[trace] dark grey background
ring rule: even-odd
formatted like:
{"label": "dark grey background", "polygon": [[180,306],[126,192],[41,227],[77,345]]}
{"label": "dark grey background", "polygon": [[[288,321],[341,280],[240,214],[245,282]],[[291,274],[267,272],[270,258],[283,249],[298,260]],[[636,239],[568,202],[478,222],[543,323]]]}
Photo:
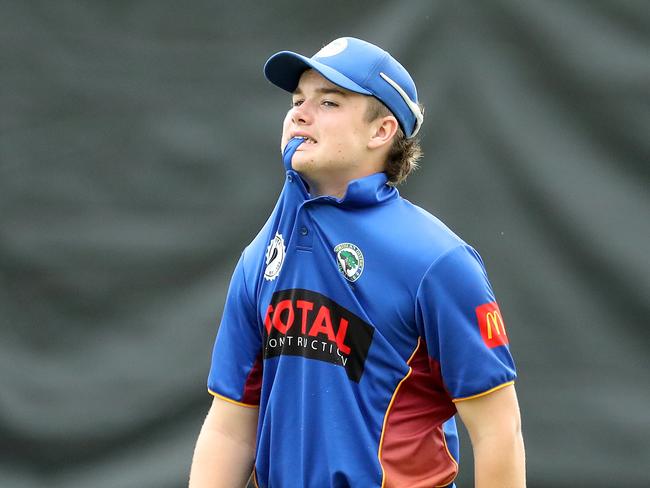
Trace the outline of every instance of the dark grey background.
{"label": "dark grey background", "polygon": [[[482,253],[505,317],[520,376],[518,384],[527,447],[529,487],[648,487],[647,461],[650,457],[649,318],[650,5],[647,1],[372,1],[289,2],[0,0],[0,487],[182,487],[186,481],[194,443],[211,398],[205,388],[211,349],[229,278],[239,254],[268,216],[284,180],[279,151],[280,124],[290,99],[264,80],[261,69],[268,56],[283,48],[311,54],[337,36],[354,35],[380,44],[401,60],[415,78],[428,113],[421,134],[426,155],[421,168],[401,189],[402,194],[439,216]],[[465,438],[459,486],[472,486],[471,448]]]}

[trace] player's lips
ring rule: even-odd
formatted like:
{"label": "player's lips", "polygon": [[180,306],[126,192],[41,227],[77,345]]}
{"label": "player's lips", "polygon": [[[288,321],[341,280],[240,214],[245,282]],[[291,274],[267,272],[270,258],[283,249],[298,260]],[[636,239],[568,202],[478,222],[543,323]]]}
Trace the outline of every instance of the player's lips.
{"label": "player's lips", "polygon": [[295,131],[290,134],[291,138],[297,137],[301,137],[305,139],[305,142],[302,144],[317,144],[317,141],[309,134],[305,132],[301,131]]}

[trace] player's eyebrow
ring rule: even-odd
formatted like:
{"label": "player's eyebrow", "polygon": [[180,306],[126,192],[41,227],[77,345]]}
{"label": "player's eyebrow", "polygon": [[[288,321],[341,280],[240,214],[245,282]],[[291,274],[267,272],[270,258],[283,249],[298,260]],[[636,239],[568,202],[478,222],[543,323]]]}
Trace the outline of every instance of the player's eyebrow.
{"label": "player's eyebrow", "polygon": [[[319,88],[315,89],[315,92],[319,94],[336,94],[345,97],[347,96],[346,92],[338,88],[322,87],[323,88]],[[303,94],[302,90],[298,87],[293,93],[293,95],[303,95]]]}

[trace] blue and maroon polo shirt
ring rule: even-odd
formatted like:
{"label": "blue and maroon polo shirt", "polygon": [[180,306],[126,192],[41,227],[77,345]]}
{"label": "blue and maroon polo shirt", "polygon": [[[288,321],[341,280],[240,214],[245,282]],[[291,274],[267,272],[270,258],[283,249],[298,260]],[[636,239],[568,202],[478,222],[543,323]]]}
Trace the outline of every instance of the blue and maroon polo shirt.
{"label": "blue and maroon polo shirt", "polygon": [[454,422],[455,402],[483,395],[513,383],[516,375],[504,323],[480,256],[435,217],[401,197],[382,172],[350,182],[345,197],[311,197],[303,180],[288,164],[297,144],[293,140],[285,152],[286,179],[281,195],[268,221],[242,254],[232,278],[213,353],[207,388],[213,395],[241,405],[260,408],[254,478],[259,487],[303,488],[342,487],[418,487],[451,486],[458,470],[458,440]]}

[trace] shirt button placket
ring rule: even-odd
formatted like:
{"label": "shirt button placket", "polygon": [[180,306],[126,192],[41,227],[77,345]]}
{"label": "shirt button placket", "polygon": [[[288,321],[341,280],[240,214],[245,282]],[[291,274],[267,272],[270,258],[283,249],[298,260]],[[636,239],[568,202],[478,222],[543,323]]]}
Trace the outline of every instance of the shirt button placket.
{"label": "shirt button placket", "polygon": [[298,219],[297,217],[296,227],[298,235],[298,246],[304,249],[306,248],[311,249],[313,244],[313,228],[310,216],[307,208],[303,207],[299,212]]}

